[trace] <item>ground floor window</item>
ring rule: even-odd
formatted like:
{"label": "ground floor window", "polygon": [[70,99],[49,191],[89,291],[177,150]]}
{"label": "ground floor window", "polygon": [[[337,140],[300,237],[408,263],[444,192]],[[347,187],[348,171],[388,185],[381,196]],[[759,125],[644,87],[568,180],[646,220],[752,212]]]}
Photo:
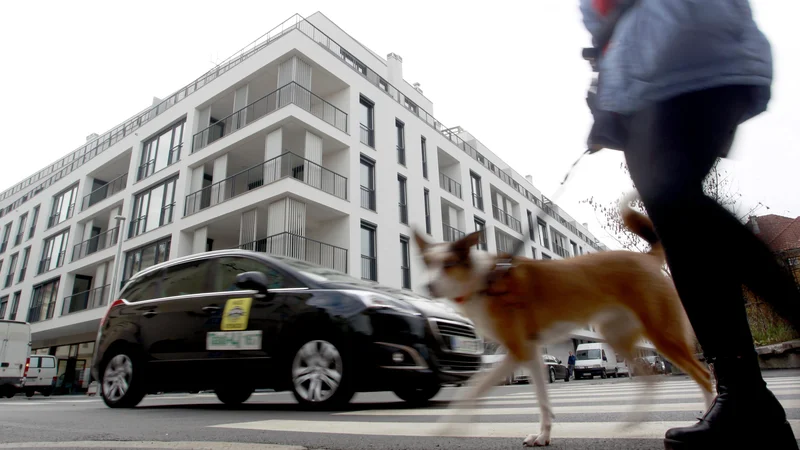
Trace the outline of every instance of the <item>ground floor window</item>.
{"label": "ground floor window", "polygon": [[87,391],[89,385],[93,380],[90,372],[94,350],[94,341],[84,342],[57,346],[43,347],[32,349],[31,355],[51,355],[57,357],[57,372],[53,394],[68,394],[83,393]]}

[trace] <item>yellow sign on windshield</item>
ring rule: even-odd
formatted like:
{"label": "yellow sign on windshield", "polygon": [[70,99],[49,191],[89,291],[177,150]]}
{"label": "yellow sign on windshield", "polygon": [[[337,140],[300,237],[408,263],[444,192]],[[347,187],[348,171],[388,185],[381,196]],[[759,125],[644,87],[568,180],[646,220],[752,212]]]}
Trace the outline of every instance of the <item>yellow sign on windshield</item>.
{"label": "yellow sign on windshield", "polygon": [[232,298],[227,301],[223,313],[221,323],[221,330],[226,331],[237,331],[246,330],[248,325],[250,311],[252,302],[252,298]]}

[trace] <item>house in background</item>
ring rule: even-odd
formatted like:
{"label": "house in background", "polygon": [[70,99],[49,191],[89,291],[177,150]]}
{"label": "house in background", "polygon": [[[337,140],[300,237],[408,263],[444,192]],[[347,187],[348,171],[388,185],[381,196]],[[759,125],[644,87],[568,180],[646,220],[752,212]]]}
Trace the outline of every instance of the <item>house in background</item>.
{"label": "house in background", "polygon": [[800,217],[792,218],[772,214],[763,216],[750,216],[747,225],[754,233],[766,243],[780,261],[787,266],[792,272],[796,281],[800,286]]}

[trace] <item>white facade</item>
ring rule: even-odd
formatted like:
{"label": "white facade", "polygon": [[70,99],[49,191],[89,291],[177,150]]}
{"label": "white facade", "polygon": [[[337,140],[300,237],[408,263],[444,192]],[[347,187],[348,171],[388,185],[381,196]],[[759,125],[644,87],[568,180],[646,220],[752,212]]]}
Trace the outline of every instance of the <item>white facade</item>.
{"label": "white facade", "polygon": [[[558,258],[605,249],[595,237],[548,200],[531,184],[464,130],[444,128],[432,115],[432,102],[402,78],[402,58],[391,53],[385,60],[357,42],[318,12],[306,19],[294,15],[254,44],[180,90],[107,133],[87,137],[87,145],[0,195],[0,231],[3,235],[0,274],[0,297],[6,302],[4,316],[32,322],[33,349],[85,343],[56,352],[87,354],[108,299],[117,241],[115,214],[125,216],[119,281],[136,271],[165,259],[215,249],[242,247],[294,256],[393,286],[420,290],[426,280],[409,225],[428,232],[436,242],[475,231],[478,219],[486,225],[487,250],[507,249],[530,232],[535,242],[525,247],[526,256]],[[597,339],[593,331],[576,331],[575,338]]]}

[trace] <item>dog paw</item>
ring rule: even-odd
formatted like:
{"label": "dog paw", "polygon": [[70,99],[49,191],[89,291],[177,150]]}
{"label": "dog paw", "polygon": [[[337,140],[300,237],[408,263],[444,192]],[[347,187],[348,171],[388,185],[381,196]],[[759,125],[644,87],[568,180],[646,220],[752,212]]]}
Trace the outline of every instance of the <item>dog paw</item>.
{"label": "dog paw", "polygon": [[523,441],[523,446],[525,447],[550,446],[550,438],[542,434],[539,435],[531,434]]}

